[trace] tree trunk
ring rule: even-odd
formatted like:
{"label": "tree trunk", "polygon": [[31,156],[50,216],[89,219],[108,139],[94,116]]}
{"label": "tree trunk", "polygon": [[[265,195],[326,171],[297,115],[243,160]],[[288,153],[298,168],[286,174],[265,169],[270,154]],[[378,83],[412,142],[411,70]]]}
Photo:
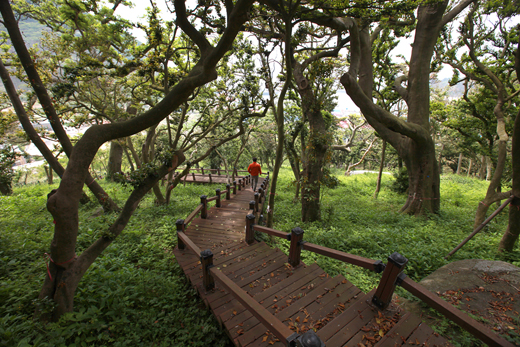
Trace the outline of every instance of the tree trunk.
{"label": "tree trunk", "polygon": [[[157,124],[151,127],[150,127],[147,133],[147,136],[143,145],[142,154],[142,160],[143,164],[147,164],[152,162],[154,158],[154,149],[156,136],[155,135],[155,131],[157,127]],[[153,192],[156,197],[156,201],[158,205],[163,205],[167,202],[161,191],[159,184],[158,183],[153,186]]]}
{"label": "tree trunk", "polygon": [[359,67],[359,83],[357,66],[372,66],[372,55],[365,52],[362,46],[369,40],[363,38],[362,32],[358,37],[351,34],[351,64],[348,72],[342,76],[340,81],[348,94],[360,109],[366,119],[378,133],[381,137],[394,147],[403,159],[408,170],[409,178],[409,196],[401,210],[405,214],[422,215],[426,213],[438,213],[440,209],[440,176],[436,158],[435,147],[431,136],[429,119],[430,113],[430,87],[429,83],[433,50],[438,38],[441,29],[456,13],[460,13],[461,8],[457,7],[444,17],[448,1],[429,3],[421,3],[417,12],[417,23],[407,79],[408,83],[406,89],[400,84],[401,79],[396,79],[396,89],[406,102],[408,106],[408,116],[406,121],[398,118],[373,103],[371,91],[368,87],[362,88],[364,80],[368,86],[368,78]]}
{"label": "tree trunk", "polygon": [[463,156],[461,152],[459,155],[457,167],[456,174],[459,175],[460,175],[461,171],[462,162]]}
{"label": "tree trunk", "polygon": [[109,161],[108,162],[106,176],[106,180],[110,181],[114,181],[114,175],[121,172],[123,153],[123,148],[117,139],[110,143]]}
{"label": "tree trunk", "polygon": [[408,147],[410,151],[405,158],[409,179],[408,198],[404,205],[399,212],[416,215],[422,215],[427,211],[437,213],[440,209],[440,180],[433,142],[431,142],[426,146],[417,146],[414,142],[410,140],[411,144]]}
{"label": "tree trunk", "polygon": [[48,184],[51,185],[53,184],[53,171],[51,167],[46,165],[44,165],[44,169],[46,174]]}
{"label": "tree trunk", "polygon": [[[57,321],[64,313],[73,311],[74,294],[81,279],[88,268],[94,261],[123,230],[140,201],[150,189],[162,177],[170,171],[178,167],[185,159],[182,152],[176,152],[170,164],[165,165],[158,169],[158,175],[151,175],[145,178],[141,184],[132,192],[118,218],[108,229],[106,233],[78,256],[75,254],[74,247],[64,244],[63,240],[55,236],[51,244],[51,254],[59,254],[59,259],[56,255],[53,259],[49,256],[48,272],[38,299],[51,298],[57,305],[52,313],[43,313],[36,310],[35,315],[46,321]],[[60,197],[60,190],[54,190],[48,195],[47,208],[54,216],[57,226],[66,224],[70,228],[59,232],[73,232],[77,234],[78,230],[77,212],[73,214],[75,219],[69,220],[70,212],[77,211],[77,201]],[[61,213],[68,212],[65,216]]]}
{"label": "tree trunk", "polygon": [[[474,222],[474,229],[477,227],[485,220],[487,212],[492,203],[508,197],[510,193],[499,193],[497,190],[500,184],[501,179],[506,162],[507,150],[507,143],[504,141],[498,141],[498,151],[497,166],[491,179],[487,190],[485,198],[478,204]],[[487,162],[490,163],[491,161],[488,157]],[[490,173],[493,170],[489,170]]]}
{"label": "tree trunk", "polygon": [[493,173],[493,169],[492,162],[489,157],[486,157],[486,181],[488,181],[492,179]]}
{"label": "tree trunk", "polygon": [[473,159],[471,158],[470,157],[467,171],[467,177],[470,177],[473,163]]}
{"label": "tree trunk", "polygon": [[486,156],[484,155],[482,155],[481,160],[481,165],[479,171],[479,178],[482,180],[486,179],[485,178],[486,159]]}
{"label": "tree trunk", "polygon": [[386,141],[383,140],[382,147],[381,159],[378,176],[377,180],[376,189],[374,195],[374,197],[376,200],[380,191],[382,175],[384,166],[385,158],[386,145]]}

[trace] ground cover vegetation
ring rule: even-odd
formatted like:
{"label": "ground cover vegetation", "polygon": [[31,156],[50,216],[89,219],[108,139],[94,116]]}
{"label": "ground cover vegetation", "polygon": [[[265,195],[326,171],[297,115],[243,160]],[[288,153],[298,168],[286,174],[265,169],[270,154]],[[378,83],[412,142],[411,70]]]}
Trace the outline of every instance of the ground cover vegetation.
{"label": "ground cover vegetation", "polygon": [[[46,325],[33,318],[35,305],[44,310],[52,310],[53,301],[37,299],[42,273],[47,271],[45,254],[52,235],[52,218],[45,211],[46,195],[54,186],[40,184],[14,188],[13,195],[0,197],[0,223],[2,227],[0,257],[0,311],[1,321],[0,342],[2,346],[58,346],[125,345],[228,346],[230,342],[184,277],[171,252],[176,243],[175,220],[185,218],[197,205],[201,194],[211,195],[218,186],[182,185],[177,187],[169,205],[157,206],[151,193],[144,198],[126,230],[87,271],[75,295],[75,311],[63,316],[58,322]],[[443,257],[471,231],[473,212],[472,205],[484,194],[487,186],[486,181],[449,174],[441,176],[441,191],[445,199],[441,213],[428,219],[419,219],[395,212],[406,196],[392,191],[393,176],[384,175],[378,200],[372,198],[377,178],[376,174],[344,176],[341,169],[333,169],[339,185],[322,193],[323,215],[320,222],[301,223],[298,204],[294,202],[292,169],[285,165],[281,170],[275,228],[286,232],[298,225],[305,230],[304,240],[374,259],[384,259],[396,250],[410,259],[405,271],[416,282],[448,262]],[[471,258],[504,260],[520,266],[519,252],[497,254],[496,246],[507,223],[507,215],[503,213],[472,241],[448,261]],[[365,292],[377,285],[379,277],[367,271],[303,251],[303,261],[308,264],[316,262],[331,275],[342,274]],[[104,231],[103,225],[114,219],[113,215],[95,214],[99,206],[92,202],[79,208],[82,219],[78,241],[78,252],[85,248]],[[117,203],[125,200],[130,190],[114,183],[103,183],[104,188]],[[272,244],[287,252],[288,243],[278,241]]]}
{"label": "ground cover vegetation", "polygon": [[[486,197],[474,197],[474,227],[481,222],[492,203],[520,194],[520,120],[518,114],[520,59],[517,1],[478,1],[467,0],[355,2],[229,1],[190,2],[171,0],[165,17],[153,1],[139,24],[118,14],[130,1],[15,0],[0,2],[1,22],[0,76],[6,92],[0,95],[2,114],[0,136],[9,154],[2,156],[6,169],[1,171],[2,194],[12,194],[13,181],[21,181],[23,172],[13,173],[10,163],[31,141],[47,163],[45,179],[52,184],[54,170],[60,182],[48,195],[46,209],[52,215],[54,235],[47,240],[50,259],[38,300],[53,304],[35,306],[35,317],[43,322],[58,322],[61,316],[74,311],[74,298],[87,284],[82,278],[133,222],[132,215],[150,190],[154,193],[153,203],[168,209],[183,177],[194,167],[244,168],[252,157],[258,157],[263,166],[272,171],[267,226],[298,220],[332,229],[336,208],[328,197],[340,183],[337,168],[348,174],[353,168],[379,169],[374,197],[385,184],[382,169],[396,169],[398,187],[406,200],[389,205],[407,215],[414,215],[426,226],[444,218],[441,184],[441,172],[451,169],[460,176],[467,157],[466,175],[489,179]],[[509,220],[497,249],[511,255],[520,232],[520,199],[514,198],[509,209]],[[463,96],[453,101],[447,92],[430,88],[442,65],[450,65],[455,71],[449,83],[464,86]],[[89,217],[83,210],[96,202],[105,214],[92,239],[81,235]],[[359,108],[361,115],[334,117],[339,85]],[[36,21],[45,28],[38,44],[29,48],[20,29],[23,21]],[[277,212],[279,200],[290,184],[298,217]],[[396,46],[401,37],[413,38],[409,59],[394,59]],[[101,178],[122,184],[128,191],[124,198],[111,193]],[[146,34],[143,43],[132,34],[135,28]],[[76,137],[68,135],[66,128],[83,128]],[[412,263],[409,270],[420,277],[420,266]],[[12,81],[16,78],[28,87],[20,90]],[[292,176],[281,166],[288,161]],[[374,239],[388,242],[383,233]],[[36,126],[45,119],[47,128]],[[60,143],[54,150],[48,142]],[[425,262],[424,268],[436,267]]]}

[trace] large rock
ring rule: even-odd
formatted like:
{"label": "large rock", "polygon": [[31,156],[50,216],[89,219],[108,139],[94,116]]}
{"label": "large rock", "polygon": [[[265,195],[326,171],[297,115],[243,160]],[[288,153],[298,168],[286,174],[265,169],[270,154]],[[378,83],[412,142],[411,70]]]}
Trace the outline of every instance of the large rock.
{"label": "large rock", "polygon": [[[496,332],[516,335],[520,335],[518,320],[520,309],[520,268],[506,262],[475,259],[455,261],[440,268],[419,282],[422,286],[440,296],[460,309],[485,319],[486,324]],[[430,325],[436,324],[425,313],[424,305],[416,301],[410,301],[399,298],[397,300],[404,309],[419,315]]]}

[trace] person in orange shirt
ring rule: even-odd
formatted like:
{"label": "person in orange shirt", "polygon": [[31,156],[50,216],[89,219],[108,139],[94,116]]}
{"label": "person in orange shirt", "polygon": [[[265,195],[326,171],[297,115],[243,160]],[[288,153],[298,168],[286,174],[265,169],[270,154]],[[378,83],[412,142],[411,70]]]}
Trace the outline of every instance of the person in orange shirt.
{"label": "person in orange shirt", "polygon": [[251,182],[253,191],[256,191],[258,180],[259,175],[262,174],[261,165],[257,163],[257,157],[253,158],[253,163],[251,163],[248,167],[248,171],[252,177],[252,181]]}

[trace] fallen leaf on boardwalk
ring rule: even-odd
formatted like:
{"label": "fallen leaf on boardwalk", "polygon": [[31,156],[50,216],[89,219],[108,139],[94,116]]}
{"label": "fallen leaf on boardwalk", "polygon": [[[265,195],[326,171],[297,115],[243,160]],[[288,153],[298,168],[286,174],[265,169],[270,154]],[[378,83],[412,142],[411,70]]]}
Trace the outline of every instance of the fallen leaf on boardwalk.
{"label": "fallen leaf on boardwalk", "polygon": [[300,322],[300,317],[298,316],[295,320],[295,322]]}
{"label": "fallen leaf on boardwalk", "polygon": [[237,313],[237,311],[235,310],[233,310],[233,314],[236,315]]}
{"label": "fallen leaf on boardwalk", "polygon": [[382,338],[384,336],[384,332],[381,328],[381,330],[379,330],[379,334]]}
{"label": "fallen leaf on boardwalk", "polygon": [[273,345],[275,342],[271,340],[270,340],[268,344],[271,345]]}
{"label": "fallen leaf on boardwalk", "polygon": [[240,335],[244,333],[244,330],[243,329],[239,329],[238,331],[237,329],[237,334]]}
{"label": "fallen leaf on boardwalk", "polygon": [[341,282],[342,284],[346,284],[348,281],[346,279]]}
{"label": "fallen leaf on boardwalk", "polygon": [[272,277],[274,277],[274,273],[272,271],[271,276]]}
{"label": "fallen leaf on boardwalk", "polygon": [[262,342],[266,342],[268,338],[268,336],[264,336],[262,340]]}

